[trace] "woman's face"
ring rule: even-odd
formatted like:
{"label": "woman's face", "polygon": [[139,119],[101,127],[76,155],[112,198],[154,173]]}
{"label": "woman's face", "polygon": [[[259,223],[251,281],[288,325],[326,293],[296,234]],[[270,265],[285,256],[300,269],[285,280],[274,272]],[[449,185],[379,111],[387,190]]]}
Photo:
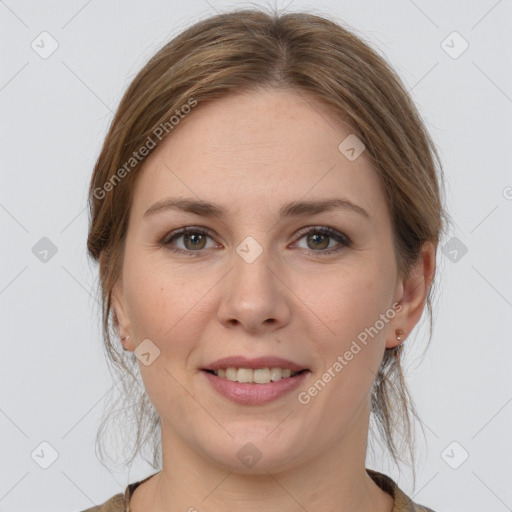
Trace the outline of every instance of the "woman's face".
{"label": "woman's face", "polygon": [[[366,446],[371,389],[386,346],[396,346],[395,328],[411,328],[405,321],[406,308],[392,306],[405,297],[403,283],[398,277],[392,239],[392,228],[383,190],[364,153],[354,159],[360,149],[351,138],[339,147],[351,132],[317,103],[290,91],[268,91],[230,97],[197,106],[147,160],[137,181],[129,221],[122,275],[113,296],[122,335],[130,334],[128,349],[133,350],[146,339],[136,352],[146,392],[161,418],[164,449],[189,452],[226,469],[239,472],[279,471],[321,456],[359,456]],[[268,383],[239,383],[210,373],[217,368],[243,368],[226,372],[230,379],[272,381]],[[271,368],[306,370],[293,378]],[[165,207],[166,201],[180,201],[181,207]],[[339,201],[330,208],[321,207],[326,201]],[[203,203],[215,205],[214,215]],[[177,232],[186,226],[188,234]]]}

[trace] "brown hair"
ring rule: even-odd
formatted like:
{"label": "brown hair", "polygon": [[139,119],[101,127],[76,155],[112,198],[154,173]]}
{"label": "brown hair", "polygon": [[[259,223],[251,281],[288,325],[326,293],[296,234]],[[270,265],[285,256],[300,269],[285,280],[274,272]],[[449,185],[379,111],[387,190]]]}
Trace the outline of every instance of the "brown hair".
{"label": "brown hair", "polygon": [[[297,13],[280,14],[258,10],[240,10],[214,16],[193,25],[168,43],[152,57],[131,83],[120,103],[95,166],[89,191],[90,217],[88,252],[99,263],[104,341],[111,365],[117,372],[125,392],[117,399],[132,405],[110,413],[98,430],[98,439],[102,440],[106,422],[116,414],[126,414],[123,425],[132,420],[135,437],[132,454],[124,460],[129,463],[149,445],[152,450],[152,465],[156,468],[159,462],[159,418],[142,386],[134,353],[121,350],[120,344],[111,342],[112,290],[121,273],[127,224],[135,180],[145,158],[139,149],[166,138],[155,134],[170,133],[184,116],[185,106],[216,99],[239,91],[253,91],[263,88],[287,88],[322,101],[336,117],[344,121],[365,145],[366,153],[383,184],[392,220],[397,267],[401,276],[406,277],[419,256],[423,242],[430,241],[437,246],[448,218],[441,197],[442,170],[438,154],[417,110],[397,75],[381,56],[359,37],[336,22],[313,14]],[[403,444],[408,448],[414,473],[414,450],[411,414],[417,415],[405,383],[401,362],[404,344],[386,350],[372,390],[371,409],[376,426],[395,462],[402,460]],[[430,340],[432,336],[432,285],[427,298],[430,326]],[[118,323],[113,311],[112,319],[115,327]],[[100,454],[103,459],[103,448],[100,442]]]}

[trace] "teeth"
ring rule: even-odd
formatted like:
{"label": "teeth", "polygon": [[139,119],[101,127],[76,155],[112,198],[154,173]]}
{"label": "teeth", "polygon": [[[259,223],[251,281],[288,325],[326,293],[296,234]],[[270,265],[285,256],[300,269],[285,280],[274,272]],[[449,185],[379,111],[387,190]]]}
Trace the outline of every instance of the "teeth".
{"label": "teeth", "polygon": [[[263,369],[257,369],[252,372],[253,374],[253,381],[256,383],[262,384],[269,383],[271,380],[271,373],[269,368],[265,368]],[[239,372],[241,371],[240,369]]]}
{"label": "teeth", "polygon": [[252,369],[239,368],[237,374],[237,381],[243,383],[249,383],[253,381],[253,375],[254,373]]}
{"label": "teeth", "polygon": [[226,371],[226,378],[231,381],[236,381],[237,379],[237,369],[235,368],[227,368]]}
{"label": "teeth", "polygon": [[280,368],[271,368],[270,371],[270,379],[273,381],[277,381],[281,379],[282,377],[283,370]]}
{"label": "teeth", "polygon": [[231,381],[236,381],[242,383],[251,383],[264,384],[277,381],[283,378],[288,378],[299,373],[300,372],[293,372],[289,369],[284,369],[276,367],[270,368],[253,369],[245,368],[238,368],[230,367],[226,369],[221,369],[214,371],[214,374],[221,378],[225,378]]}

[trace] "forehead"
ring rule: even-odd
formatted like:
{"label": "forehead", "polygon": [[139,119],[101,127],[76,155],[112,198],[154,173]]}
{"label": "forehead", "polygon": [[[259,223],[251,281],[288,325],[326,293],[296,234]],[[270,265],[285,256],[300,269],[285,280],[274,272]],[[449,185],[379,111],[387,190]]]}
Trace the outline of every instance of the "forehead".
{"label": "forehead", "polygon": [[154,202],[170,197],[193,197],[212,201],[237,210],[264,206],[277,212],[283,203],[297,200],[339,196],[350,199],[376,215],[382,214],[384,196],[379,179],[364,153],[351,162],[338,148],[351,133],[350,128],[330,114],[325,106],[304,95],[289,91],[280,90],[237,94],[196,106],[151,155],[145,162],[136,182],[133,208],[141,215]]}

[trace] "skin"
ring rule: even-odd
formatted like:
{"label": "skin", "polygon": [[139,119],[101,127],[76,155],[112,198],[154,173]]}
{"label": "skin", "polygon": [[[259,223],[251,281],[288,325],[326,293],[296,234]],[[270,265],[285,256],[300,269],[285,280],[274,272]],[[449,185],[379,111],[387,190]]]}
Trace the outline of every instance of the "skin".
{"label": "skin", "polygon": [[[217,511],[224,510],[266,511],[329,510],[390,512],[393,506],[393,498],[378,487],[365,471],[371,389],[386,347],[398,346],[394,329],[401,328],[409,334],[421,317],[435,265],[435,246],[427,242],[409,280],[398,276],[392,237],[392,227],[383,189],[364,152],[351,163],[337,148],[352,131],[330,115],[323,106],[290,90],[276,90],[234,95],[198,106],[146,160],[136,184],[130,213],[122,275],[114,290],[114,304],[120,336],[131,336],[124,348],[134,350],[142,340],[151,339],[161,353],[150,365],[139,364],[145,388],[162,421],[163,470],[138,487],[131,500],[132,511]],[[275,355],[300,363],[311,370],[301,388],[265,405],[250,406],[233,403],[213,390],[199,369],[220,357]],[[308,389],[348,349],[357,336],[397,303],[403,307],[306,406],[297,401],[298,392]],[[372,218],[344,209],[290,218],[279,218],[279,208],[290,201],[319,199],[343,197],[365,209]],[[208,217],[171,209],[143,216],[151,205],[172,196],[212,201],[228,209],[225,217]],[[316,239],[297,232],[308,226],[328,226],[348,236],[352,243],[347,247],[331,236]],[[193,240],[180,236],[166,246],[164,236],[184,226],[209,228],[212,235]],[[262,254],[250,264],[237,254],[236,247],[249,235],[262,247]],[[263,456],[251,469],[243,466],[236,453],[250,441]],[[338,246],[339,251],[321,257],[317,254]],[[187,255],[170,252],[170,247],[188,251]]]}

